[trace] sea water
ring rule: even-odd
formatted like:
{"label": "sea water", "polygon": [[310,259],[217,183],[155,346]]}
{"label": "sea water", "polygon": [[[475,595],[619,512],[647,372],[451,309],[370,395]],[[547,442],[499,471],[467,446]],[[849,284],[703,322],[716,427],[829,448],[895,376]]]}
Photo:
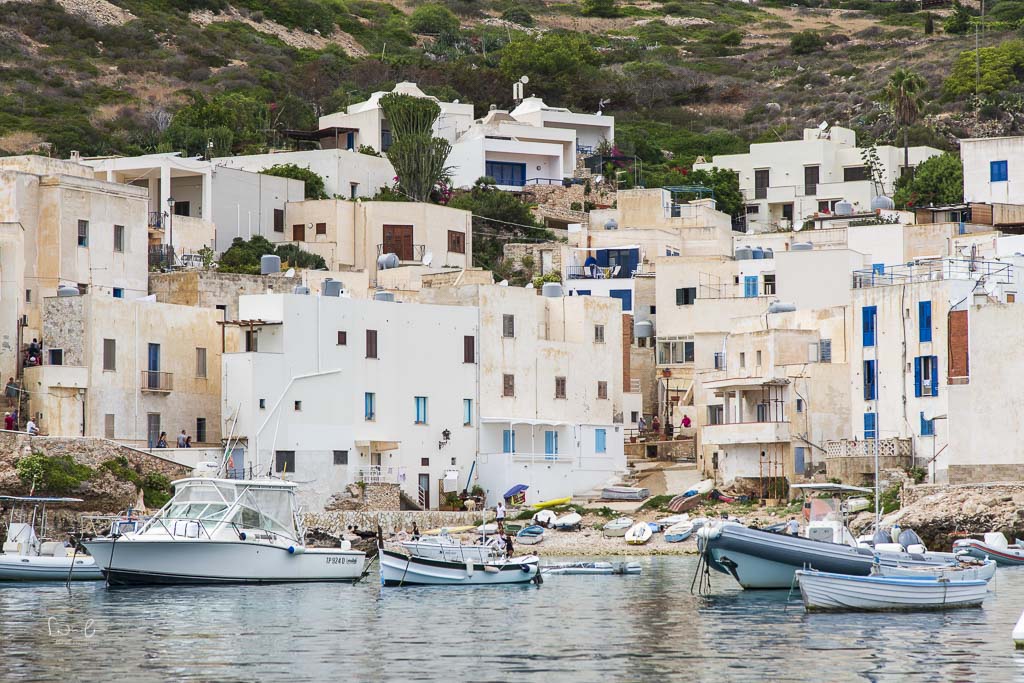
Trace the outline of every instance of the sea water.
{"label": "sea water", "polygon": [[1010,633],[1024,606],[1024,568],[999,568],[983,608],[942,612],[805,614],[796,591],[742,591],[727,575],[713,575],[711,594],[702,597],[689,592],[697,560],[691,557],[638,558],[644,573],[630,576],[548,576],[542,586],[380,588],[373,571],[364,584],[310,584],[255,586],[108,588],[99,583],[0,585],[0,680],[21,681],[662,681],[1024,681],[1024,653],[1015,653]]}

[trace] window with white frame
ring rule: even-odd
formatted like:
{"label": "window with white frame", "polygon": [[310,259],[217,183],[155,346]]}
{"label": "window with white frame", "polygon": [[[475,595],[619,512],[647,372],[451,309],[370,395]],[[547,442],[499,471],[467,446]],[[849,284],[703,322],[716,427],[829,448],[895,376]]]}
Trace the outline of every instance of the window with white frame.
{"label": "window with white frame", "polygon": [[693,337],[678,337],[680,338],[663,339],[659,339],[657,348],[658,354],[658,364],[663,365],[694,363],[694,342]]}

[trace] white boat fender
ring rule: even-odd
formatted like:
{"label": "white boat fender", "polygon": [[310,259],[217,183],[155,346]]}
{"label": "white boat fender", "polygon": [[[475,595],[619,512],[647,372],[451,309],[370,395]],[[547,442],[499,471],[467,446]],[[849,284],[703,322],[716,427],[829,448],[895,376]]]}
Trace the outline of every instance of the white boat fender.
{"label": "white boat fender", "polygon": [[472,560],[467,560],[465,564],[466,568],[467,578],[474,576],[474,565]]}
{"label": "white boat fender", "polygon": [[500,571],[501,570],[497,567],[488,565],[485,565],[484,568],[485,572],[492,573],[499,573]]}
{"label": "white boat fender", "polygon": [[923,554],[927,552],[927,550],[925,546],[921,544],[912,544],[907,547],[907,552],[913,554]]}
{"label": "white boat fender", "polygon": [[305,553],[305,546],[289,546],[288,550],[289,554],[296,555]]}

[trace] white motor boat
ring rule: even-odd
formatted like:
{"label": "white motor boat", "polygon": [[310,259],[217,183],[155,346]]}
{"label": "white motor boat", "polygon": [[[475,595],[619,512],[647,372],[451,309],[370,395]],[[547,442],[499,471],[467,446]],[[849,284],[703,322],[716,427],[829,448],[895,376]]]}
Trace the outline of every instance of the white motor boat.
{"label": "white motor boat", "polygon": [[[83,551],[65,545],[63,541],[45,540],[47,507],[53,505],[79,503],[82,499],[74,498],[31,497],[0,496],[0,500],[11,505],[7,534],[0,556],[0,581],[41,581],[102,580],[102,575],[93,558]],[[35,533],[38,525],[39,534]]]}
{"label": "white motor boat", "polygon": [[458,539],[445,534],[437,536],[422,536],[415,540],[401,542],[401,546],[410,554],[419,557],[456,562],[463,562],[470,560],[477,562],[485,562],[494,560],[505,554],[496,547],[496,537],[488,539],[487,543],[473,544],[464,544]]}
{"label": "white motor boat", "polygon": [[379,557],[381,581],[383,586],[428,585],[480,585],[540,582],[540,571],[539,558],[533,555],[517,557],[486,563],[468,562],[450,562],[413,556],[389,550],[381,549]]}
{"label": "white motor boat", "polygon": [[877,611],[946,609],[979,606],[984,601],[987,591],[987,580],[953,580],[947,579],[868,576],[855,576],[808,570],[798,570],[795,572],[805,607],[809,611]]}
{"label": "white motor boat", "polygon": [[200,583],[207,584],[336,581],[354,581],[362,576],[366,554],[353,550],[345,541],[342,548],[307,548],[304,543],[304,532],[295,503],[295,483],[268,478],[249,480],[202,478],[186,478],[173,483],[175,496],[137,532],[114,538],[99,538],[84,542],[110,585]]}
{"label": "white motor boat", "polygon": [[625,534],[625,540],[627,544],[636,545],[646,544],[651,538],[653,534],[649,524],[645,522],[640,522],[633,525]]}
{"label": "white motor boat", "polygon": [[552,526],[559,531],[569,531],[578,530],[581,528],[582,516],[575,512],[570,512],[556,519]]}
{"label": "white motor boat", "polygon": [[872,571],[873,576],[935,579],[944,578],[955,581],[970,580],[979,580],[990,581],[994,576],[998,564],[993,560],[988,560],[983,562],[954,564],[942,566],[923,566],[909,567],[898,564],[894,565],[876,564]]}
{"label": "white motor boat", "polygon": [[693,522],[687,520],[676,523],[664,530],[664,537],[667,542],[675,543],[684,541],[691,536],[694,530],[694,526]]}
{"label": "white motor boat", "polygon": [[642,566],[636,562],[580,562],[547,566],[542,570],[545,574],[568,575],[617,575],[638,574],[642,573]]}
{"label": "white motor boat", "polygon": [[629,517],[619,517],[605,524],[603,528],[603,533],[605,537],[624,537],[627,532],[635,523],[633,519]]}

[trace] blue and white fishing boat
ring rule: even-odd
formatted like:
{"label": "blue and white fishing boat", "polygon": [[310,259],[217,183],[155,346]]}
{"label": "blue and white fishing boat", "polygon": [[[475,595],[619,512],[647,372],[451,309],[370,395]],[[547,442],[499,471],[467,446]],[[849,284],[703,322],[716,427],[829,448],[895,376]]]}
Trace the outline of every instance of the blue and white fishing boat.
{"label": "blue and white fishing boat", "polygon": [[1009,544],[1002,532],[989,532],[984,535],[984,540],[970,539],[960,539],[954,542],[953,547],[954,553],[963,553],[981,559],[990,558],[1000,565],[1011,566],[1024,565],[1024,544],[1019,543]]}
{"label": "blue and white fishing boat", "polygon": [[694,524],[687,520],[676,523],[664,530],[664,536],[665,540],[670,543],[675,543],[684,541],[690,537],[694,530]]}
{"label": "blue and white fishing boat", "polygon": [[532,555],[498,560],[485,563],[467,562],[451,562],[414,556],[381,548],[379,558],[381,582],[382,586],[428,585],[486,585],[535,582],[540,583],[540,570],[539,557]]}
{"label": "blue and white fishing boat", "polygon": [[994,576],[998,564],[992,559],[979,562],[960,562],[955,564],[939,566],[926,566],[908,567],[897,564],[893,565],[877,564],[872,573],[879,576],[890,577],[935,579],[944,578],[957,581],[962,580],[979,580],[990,581]]}
{"label": "blue and white fishing boat", "polygon": [[980,606],[986,597],[987,580],[953,580],[946,578],[929,578],[925,579],[898,577],[855,576],[811,570],[797,570],[796,575],[805,608],[809,611],[870,611],[947,609]]}
{"label": "blue and white fishing boat", "polygon": [[516,541],[520,544],[531,545],[540,543],[544,540],[545,531],[544,527],[537,525],[530,525],[519,531],[516,535]]}

